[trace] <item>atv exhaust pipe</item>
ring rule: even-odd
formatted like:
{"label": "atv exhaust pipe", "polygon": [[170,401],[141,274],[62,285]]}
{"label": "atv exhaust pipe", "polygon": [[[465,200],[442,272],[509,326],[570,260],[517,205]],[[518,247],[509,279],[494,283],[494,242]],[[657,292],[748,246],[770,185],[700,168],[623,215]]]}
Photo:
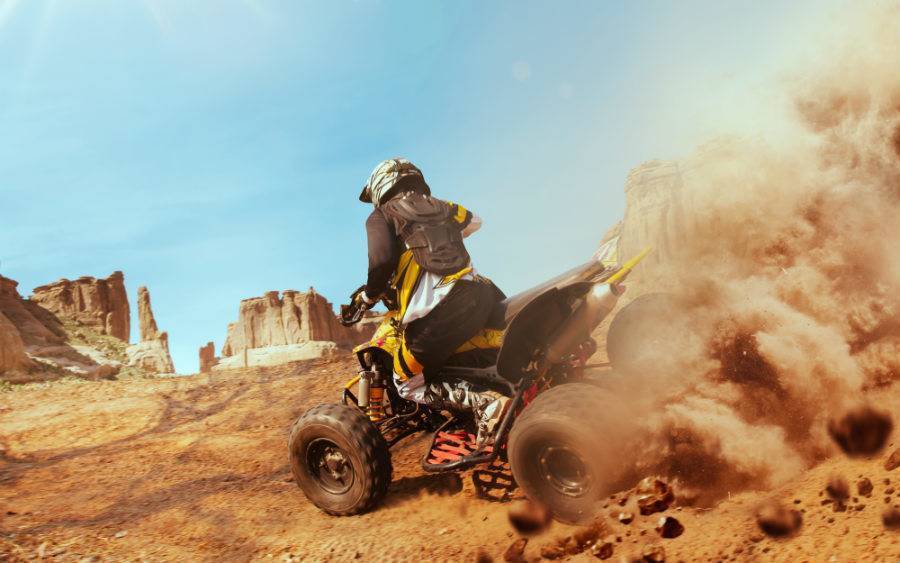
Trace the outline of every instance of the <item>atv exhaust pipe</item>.
{"label": "atv exhaust pipe", "polygon": [[594,284],[585,296],[583,301],[564,325],[560,328],[548,347],[546,353],[546,358],[552,363],[559,363],[569,356],[580,345],[590,338],[591,333],[613,309],[619,296],[624,293],[625,287],[618,284],[604,282]]}

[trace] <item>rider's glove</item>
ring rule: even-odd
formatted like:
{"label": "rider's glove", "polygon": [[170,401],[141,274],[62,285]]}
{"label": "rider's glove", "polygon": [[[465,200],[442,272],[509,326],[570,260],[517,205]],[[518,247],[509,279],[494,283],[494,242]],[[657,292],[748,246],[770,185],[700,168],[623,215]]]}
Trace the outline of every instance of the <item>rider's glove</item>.
{"label": "rider's glove", "polygon": [[374,306],[377,302],[377,299],[371,299],[364,290],[359,292],[353,296],[353,305],[363,310],[367,310]]}

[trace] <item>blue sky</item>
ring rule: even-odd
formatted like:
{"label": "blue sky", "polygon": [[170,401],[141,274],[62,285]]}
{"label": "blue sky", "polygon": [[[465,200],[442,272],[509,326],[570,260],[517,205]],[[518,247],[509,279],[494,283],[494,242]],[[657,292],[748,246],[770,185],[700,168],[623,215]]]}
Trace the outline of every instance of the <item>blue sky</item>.
{"label": "blue sky", "polygon": [[355,200],[361,185],[379,159],[402,154],[420,165],[437,196],[463,203],[484,217],[484,227],[469,244],[477,267],[512,294],[589,257],[605,229],[619,218],[624,208],[622,185],[629,168],[651,158],[677,158],[708,137],[733,132],[754,134],[765,123],[779,123],[785,105],[777,87],[779,68],[803,51],[813,52],[821,24],[834,14],[817,2],[551,2],[264,2],[260,0],[110,0],[106,1],[0,0],[0,273],[19,281],[22,292],[59,278],[124,271],[133,306],[138,285],[149,286],[159,327],[168,331],[175,364],[181,374],[197,371],[197,348],[210,339],[222,346],[227,323],[236,319],[239,300],[269,290],[315,287],[337,305],[365,279],[364,221],[370,209]]}

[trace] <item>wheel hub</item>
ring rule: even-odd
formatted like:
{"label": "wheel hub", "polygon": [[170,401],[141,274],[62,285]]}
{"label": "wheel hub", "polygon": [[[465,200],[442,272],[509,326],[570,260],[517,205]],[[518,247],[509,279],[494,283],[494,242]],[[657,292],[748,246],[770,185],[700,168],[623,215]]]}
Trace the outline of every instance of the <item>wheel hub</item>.
{"label": "wheel hub", "polygon": [[333,494],[342,494],[348,491],[354,483],[355,474],[349,458],[344,451],[335,443],[328,439],[320,438],[310,443],[307,449],[307,463],[311,474],[323,489]]}
{"label": "wheel hub", "polygon": [[541,451],[539,457],[539,468],[541,476],[556,490],[561,494],[572,497],[580,497],[589,491],[591,483],[590,474],[584,461],[576,451],[566,446],[545,446]]}

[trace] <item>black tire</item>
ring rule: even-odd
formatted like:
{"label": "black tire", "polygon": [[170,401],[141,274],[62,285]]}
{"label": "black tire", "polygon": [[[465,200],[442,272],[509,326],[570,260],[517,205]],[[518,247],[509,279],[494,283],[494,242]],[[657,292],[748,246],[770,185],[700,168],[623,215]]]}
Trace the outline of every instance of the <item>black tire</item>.
{"label": "black tire", "polygon": [[528,498],[547,506],[557,520],[570,523],[584,522],[597,513],[597,501],[614,492],[629,468],[624,453],[625,438],[623,424],[626,419],[621,401],[605,390],[586,383],[571,383],[552,388],[536,398],[516,420],[511,430],[508,445],[509,464],[516,481]]}
{"label": "black tire", "polygon": [[291,430],[289,442],[291,468],[296,483],[311,502],[325,512],[335,516],[354,515],[371,509],[385,496],[392,477],[392,467],[389,449],[381,433],[358,408],[339,404],[322,404],[310,409],[295,422]]}
{"label": "black tire", "polygon": [[624,374],[636,374],[643,370],[643,361],[653,361],[645,357],[648,350],[654,349],[654,341],[667,339],[667,331],[671,329],[672,323],[671,318],[675,310],[672,296],[664,293],[649,293],[638,297],[618,311],[610,324],[606,340],[607,357],[613,369]]}

